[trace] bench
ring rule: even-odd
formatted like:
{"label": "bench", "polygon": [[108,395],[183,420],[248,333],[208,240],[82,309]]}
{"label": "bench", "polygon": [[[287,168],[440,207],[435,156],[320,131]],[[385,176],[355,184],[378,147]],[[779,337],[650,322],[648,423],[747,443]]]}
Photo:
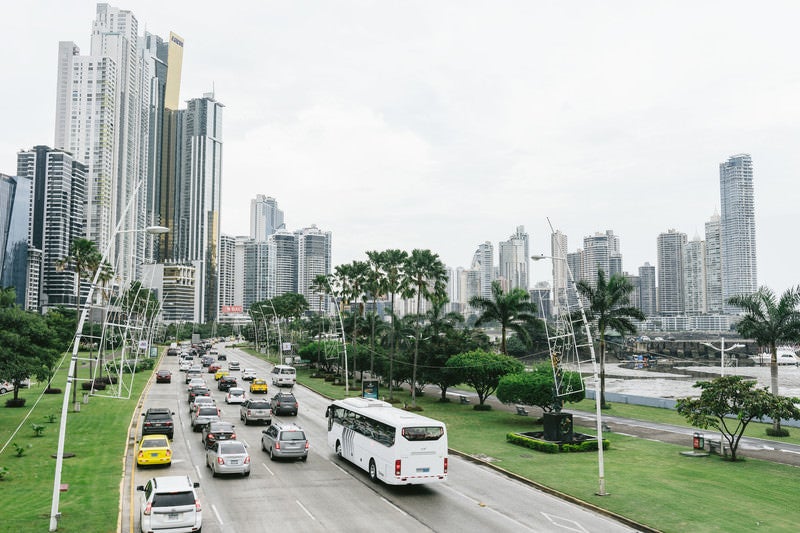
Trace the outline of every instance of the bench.
{"label": "bench", "polygon": [[722,443],[722,445],[720,448],[720,440],[715,440],[707,439],[706,441],[709,447],[709,453],[720,455],[727,457],[729,454],[730,450],[729,446],[727,442]]}
{"label": "bench", "polygon": [[522,416],[528,416],[528,412],[523,405],[517,405],[515,406],[516,410],[516,414]]}
{"label": "bench", "polygon": [[470,402],[469,398],[466,396],[462,394],[459,394],[459,400],[461,404],[469,404]]}

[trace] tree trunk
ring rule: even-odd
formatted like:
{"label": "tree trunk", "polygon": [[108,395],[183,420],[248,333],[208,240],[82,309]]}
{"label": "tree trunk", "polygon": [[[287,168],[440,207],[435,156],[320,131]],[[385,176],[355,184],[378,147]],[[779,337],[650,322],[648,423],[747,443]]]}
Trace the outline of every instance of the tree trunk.
{"label": "tree trunk", "polygon": [[[778,385],[778,371],[777,352],[777,348],[775,344],[771,344],[770,347],[771,354],[770,363],[770,371],[771,393],[774,395],[778,395],[779,388]],[[779,418],[773,419],[773,429],[777,436],[781,431],[781,422]]]}
{"label": "tree trunk", "polygon": [[599,390],[600,398],[600,404],[602,409],[608,408],[605,398],[605,343],[604,336],[605,335],[601,334],[600,343],[600,392]]}

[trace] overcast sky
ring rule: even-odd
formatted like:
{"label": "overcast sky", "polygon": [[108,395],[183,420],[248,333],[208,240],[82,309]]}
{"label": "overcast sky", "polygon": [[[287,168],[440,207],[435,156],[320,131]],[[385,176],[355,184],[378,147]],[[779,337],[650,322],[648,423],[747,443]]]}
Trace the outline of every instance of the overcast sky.
{"label": "overcast sky", "polygon": [[[222,232],[232,235],[249,234],[249,200],[259,194],[276,197],[290,231],[313,224],[332,232],[334,265],[365,258],[365,250],[430,248],[449,266],[468,266],[479,243],[504,241],[522,224],[531,235],[531,253],[549,253],[548,218],[569,237],[569,252],[581,247],[584,236],[611,229],[620,237],[624,269],[634,274],[645,261],[656,264],[656,237],[671,228],[703,238],[704,224],[719,207],[719,163],[740,152],[753,157],[759,282],[779,292],[800,283],[798,233],[800,142],[800,31],[800,2],[484,1],[136,1],[109,3],[134,12],[141,28],[166,38],[171,30],[185,38],[181,100],[199,97],[212,90],[225,106],[222,206]],[[29,1],[2,5],[0,31],[6,44],[0,60],[0,173],[15,174],[17,151],[53,142],[57,41],[72,40],[87,54],[95,1]],[[532,262],[532,281],[549,279],[550,265]]]}

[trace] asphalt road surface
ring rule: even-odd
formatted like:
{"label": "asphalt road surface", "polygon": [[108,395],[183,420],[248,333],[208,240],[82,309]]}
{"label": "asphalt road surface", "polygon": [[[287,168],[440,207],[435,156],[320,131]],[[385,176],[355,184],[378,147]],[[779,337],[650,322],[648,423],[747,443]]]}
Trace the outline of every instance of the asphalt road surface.
{"label": "asphalt road surface", "polygon": [[[450,455],[448,480],[444,483],[410,486],[390,486],[370,482],[367,473],[338,458],[327,446],[327,427],[324,415],[328,400],[299,385],[292,389],[300,404],[298,417],[274,417],[279,420],[297,423],[307,432],[311,446],[308,461],[270,461],[260,445],[261,432],[266,426],[246,425],[239,421],[239,405],[225,405],[223,393],[217,390],[213,374],[203,375],[222,411],[222,419],[236,424],[237,438],[247,444],[251,459],[251,476],[212,477],[205,465],[205,454],[199,433],[193,433],[190,426],[186,388],[177,357],[164,357],[161,367],[174,371],[171,384],[151,384],[145,392],[140,412],[150,407],[169,407],[174,411],[175,429],[172,466],[168,467],[139,468],[135,466],[135,443],[141,434],[139,413],[131,429],[126,476],[123,485],[121,531],[139,531],[139,493],[134,489],[152,477],[187,474],[201,485],[198,490],[203,512],[203,531],[207,533],[281,531],[314,532],[415,532],[419,531],[454,532],[474,531],[511,532],[629,532],[635,530],[606,516],[543,492],[484,466]],[[266,377],[271,365],[239,350],[217,347],[230,360],[239,360],[242,369],[249,367],[257,369],[259,377]],[[269,398],[278,389],[270,385]]]}

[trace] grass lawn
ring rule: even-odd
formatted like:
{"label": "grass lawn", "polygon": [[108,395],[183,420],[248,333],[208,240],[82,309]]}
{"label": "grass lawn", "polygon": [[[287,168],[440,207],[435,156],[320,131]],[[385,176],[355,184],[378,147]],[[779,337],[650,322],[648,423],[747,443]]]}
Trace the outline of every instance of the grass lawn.
{"label": "grass lawn", "polygon": [[[58,531],[71,532],[115,532],[119,499],[119,488],[122,475],[122,458],[128,436],[127,432],[131,417],[151,371],[142,371],[135,380],[130,400],[93,397],[76,413],[69,411],[64,453],[74,453],[76,457],[63,459],[62,483],[70,485],[68,491],[61,493],[59,509],[62,515]],[[0,482],[0,523],[3,531],[48,531],[56,460],[51,455],[56,455],[62,403],[64,393],[43,396],[11,442],[27,449],[20,458],[11,443],[0,456],[0,466],[9,469],[6,478]],[[28,399],[24,408],[5,408],[4,403],[0,407],[0,446],[4,445],[34,404],[44,388],[43,383],[21,391],[19,396]],[[55,386],[64,388],[69,361],[68,357],[53,381]],[[45,426],[42,437],[35,437],[31,427],[33,423]],[[88,366],[79,368],[79,374],[88,375]],[[57,415],[54,424],[48,421],[48,415]],[[1,397],[3,402],[12,396],[8,394]],[[78,390],[79,400],[84,391]]]}
{"label": "grass lawn", "polygon": [[[796,468],[749,458],[732,464],[715,456],[702,458],[684,457],[678,452],[690,450],[690,442],[684,447],[610,433],[605,435],[611,443],[604,455],[606,490],[610,495],[603,497],[594,495],[599,486],[598,453],[545,454],[507,443],[505,437],[508,432],[541,430],[534,417],[522,417],[506,411],[475,411],[472,406],[454,402],[440,403],[437,395],[418,396],[417,402],[424,410],[423,414],[447,422],[450,447],[488,460],[500,467],[546,486],[665,532],[743,532],[758,531],[781,532],[797,530],[800,516],[794,502],[800,494],[800,473]],[[687,425],[676,413],[667,410],[615,404],[608,414]],[[308,371],[299,370],[298,381],[330,397],[344,398],[344,388],[310,377]],[[410,402],[410,394],[405,391],[395,391],[396,402]],[[594,403],[589,402],[578,406],[581,410],[593,411]],[[755,436],[765,436],[762,425],[751,432]],[[575,427],[576,431],[594,434],[593,428]],[[358,395],[359,386],[351,384],[351,395]]]}

